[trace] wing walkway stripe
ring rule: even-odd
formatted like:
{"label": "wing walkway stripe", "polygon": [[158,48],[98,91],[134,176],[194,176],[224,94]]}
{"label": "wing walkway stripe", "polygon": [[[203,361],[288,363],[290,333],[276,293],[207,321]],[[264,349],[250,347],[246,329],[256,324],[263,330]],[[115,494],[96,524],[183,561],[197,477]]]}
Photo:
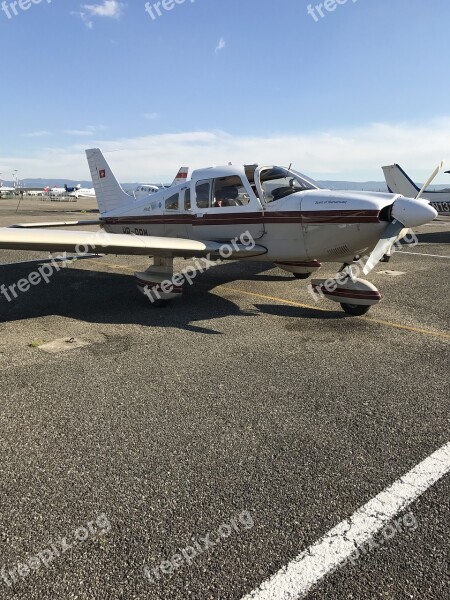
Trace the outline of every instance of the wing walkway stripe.
{"label": "wing walkway stripe", "polygon": [[311,588],[328,574],[344,563],[360,547],[369,540],[399,513],[403,511],[435,483],[450,472],[450,443],[447,443],[397,481],[355,512],[349,519],[345,520],[327,533],[317,542],[304,551],[256,590],[245,596],[242,600],[297,600],[307,594]]}

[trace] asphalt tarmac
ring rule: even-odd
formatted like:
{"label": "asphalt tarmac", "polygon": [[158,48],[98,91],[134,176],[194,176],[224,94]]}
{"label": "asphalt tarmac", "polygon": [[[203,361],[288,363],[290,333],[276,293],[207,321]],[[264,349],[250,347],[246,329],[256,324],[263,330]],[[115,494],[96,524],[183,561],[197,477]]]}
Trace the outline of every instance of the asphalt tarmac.
{"label": "asphalt tarmac", "polygon": [[[198,276],[182,298],[166,308],[155,308],[137,291],[132,273],[147,268],[146,259],[108,256],[74,263],[10,302],[0,296],[0,598],[28,600],[158,599],[240,600],[423,460],[450,441],[449,372],[450,324],[449,320],[450,218],[442,217],[417,231],[420,245],[395,254],[390,264],[380,264],[368,278],[382,291],[383,301],[363,318],[349,317],[328,300],[315,305],[304,283],[269,264],[227,263]],[[450,478],[447,474],[396,517],[409,522],[388,539],[379,536],[374,546],[320,579],[305,597],[309,599],[441,599],[450,597]],[[14,203],[1,202],[0,224],[82,218],[93,219],[91,200],[63,205],[27,199],[16,214]],[[9,286],[38,268],[32,261],[46,254],[0,250],[0,282]],[[331,265],[325,265],[319,277],[334,273]]]}

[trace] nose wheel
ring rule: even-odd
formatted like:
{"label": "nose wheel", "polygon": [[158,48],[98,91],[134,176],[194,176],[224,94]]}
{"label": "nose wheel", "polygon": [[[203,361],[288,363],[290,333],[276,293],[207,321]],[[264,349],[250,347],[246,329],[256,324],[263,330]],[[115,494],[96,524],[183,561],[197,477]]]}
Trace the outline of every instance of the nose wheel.
{"label": "nose wheel", "polygon": [[363,316],[369,311],[371,306],[379,303],[381,299],[381,294],[373,284],[365,280],[355,277],[352,270],[352,265],[344,264],[337,277],[326,280],[313,280],[311,283],[311,288],[314,294],[321,298],[326,298],[340,304],[345,313],[352,316]]}
{"label": "nose wheel", "polygon": [[367,314],[371,307],[370,305],[366,306],[362,305],[358,305],[345,303],[340,303],[341,306],[345,313],[346,313],[352,316],[362,316],[366,314]]}

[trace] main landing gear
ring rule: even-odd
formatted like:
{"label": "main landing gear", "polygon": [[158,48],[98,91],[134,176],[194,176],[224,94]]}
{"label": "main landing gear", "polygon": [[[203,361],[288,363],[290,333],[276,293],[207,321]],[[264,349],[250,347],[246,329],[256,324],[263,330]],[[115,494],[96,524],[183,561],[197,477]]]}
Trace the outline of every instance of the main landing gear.
{"label": "main landing gear", "polygon": [[140,292],[146,296],[154,307],[164,307],[170,304],[173,299],[181,297],[183,290],[183,279],[178,275],[174,275],[173,268],[173,258],[161,258],[155,257],[151,266],[144,272],[136,272],[135,275],[137,286]]}

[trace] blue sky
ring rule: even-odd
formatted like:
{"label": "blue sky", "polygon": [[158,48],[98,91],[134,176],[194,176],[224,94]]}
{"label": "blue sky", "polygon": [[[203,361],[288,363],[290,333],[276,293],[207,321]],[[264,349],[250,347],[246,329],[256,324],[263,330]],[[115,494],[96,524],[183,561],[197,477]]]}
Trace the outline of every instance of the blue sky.
{"label": "blue sky", "polygon": [[[441,158],[450,159],[450,79],[448,75],[449,0],[348,0],[330,12],[316,8],[319,0],[180,0],[171,11],[153,8],[154,20],[145,10],[145,1],[88,0],[88,4],[72,0],[43,0],[24,11],[17,5],[16,16],[8,0],[0,16],[1,45],[0,74],[2,85],[0,155],[0,171],[7,180],[9,169],[18,168],[22,177],[48,177],[87,178],[88,171],[82,149],[97,145],[112,153],[109,160],[122,180],[167,180],[181,163],[195,167],[226,162],[259,162],[292,163],[299,169],[319,178],[382,179],[381,165],[396,161],[423,180]],[[308,4],[314,9],[314,17],[307,13]]]}

